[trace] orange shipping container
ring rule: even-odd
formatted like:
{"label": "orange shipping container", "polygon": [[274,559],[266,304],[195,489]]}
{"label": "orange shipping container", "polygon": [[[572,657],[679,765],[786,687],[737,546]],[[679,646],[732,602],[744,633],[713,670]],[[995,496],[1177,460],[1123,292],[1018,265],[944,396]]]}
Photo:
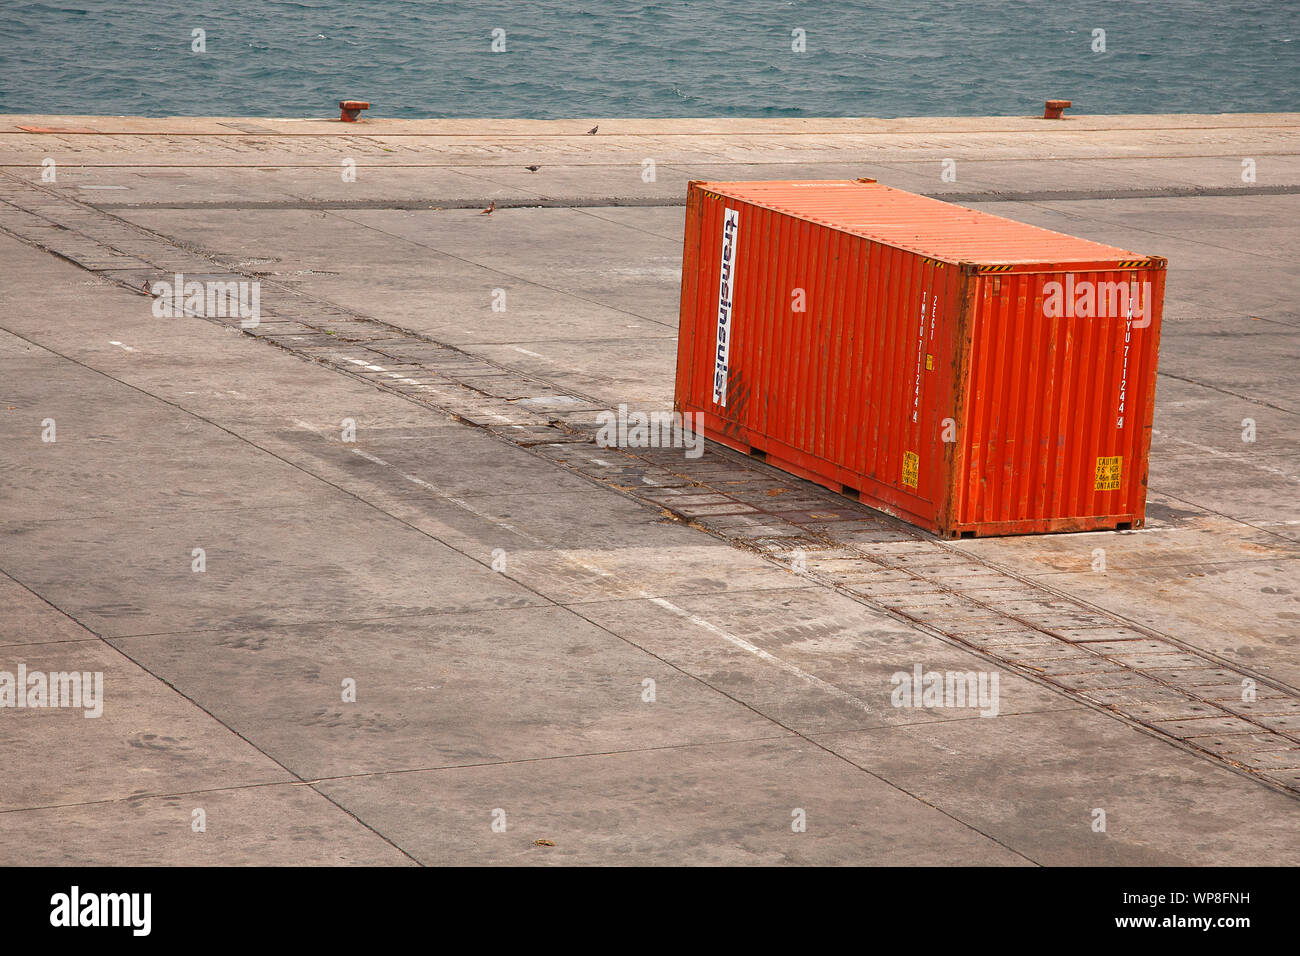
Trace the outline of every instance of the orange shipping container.
{"label": "orange shipping container", "polygon": [[688,190],[675,403],[678,411],[701,413],[706,436],[947,537],[1138,527],[1143,524],[1166,261],[862,181],[691,183]]}

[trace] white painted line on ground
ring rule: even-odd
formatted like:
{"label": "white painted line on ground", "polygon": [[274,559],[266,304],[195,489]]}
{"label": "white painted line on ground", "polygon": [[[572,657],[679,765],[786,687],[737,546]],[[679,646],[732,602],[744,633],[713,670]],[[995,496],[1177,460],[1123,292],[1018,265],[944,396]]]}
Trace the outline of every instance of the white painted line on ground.
{"label": "white painted line on ground", "polygon": [[[844,702],[867,711],[872,709],[867,703],[789,662],[713,624],[707,620],[674,604],[666,599],[638,589],[640,597],[681,617],[768,663],[775,665],[805,682],[817,687]],[[565,554],[566,559],[584,569],[604,578],[617,577],[614,573]]]}
{"label": "white painted line on ground", "polygon": [[[663,598],[638,588],[638,596],[683,618],[764,661],[778,667],[803,681],[824,691],[839,700],[866,711],[871,711],[871,707],[865,702],[816,676],[727,631]],[[370,462],[395,471],[405,480],[431,491],[439,497],[486,521],[523,538],[542,549],[559,554],[567,561],[599,577],[607,579],[617,577],[615,573],[584,561],[564,551],[552,548],[549,543],[482,511],[424,479],[405,473],[384,459],[358,448],[351,448],[351,452]],[[319,435],[323,434],[308,423],[295,419],[293,424]]]}
{"label": "white painted line on ground", "polygon": [[515,351],[534,357],[541,359],[544,359],[545,357],[535,352],[519,347],[513,347]]}
{"label": "white painted line on ground", "polygon": [[398,475],[407,481],[429,490],[441,498],[501,528],[526,539],[536,545],[545,547],[545,542],[491,515],[481,511],[463,500],[447,493],[446,491],[423,479],[403,472],[395,466],[383,459],[356,448],[351,448],[351,452],[371,462],[396,471]]}
{"label": "white painted line on ground", "polygon": [[1171,436],[1152,428],[1152,434],[1196,449],[1207,454],[1245,464],[1256,469],[1285,478],[1292,481],[1300,481],[1300,476],[1291,475],[1282,469],[1272,467],[1254,460],[1247,452],[1230,453],[1211,447]]}
{"label": "white painted line on ground", "polygon": [[[535,545],[546,547],[545,542],[489,514],[485,513],[433,484],[419,477],[403,472],[390,462],[353,446],[351,452],[373,463],[394,471],[405,480],[432,492],[439,497],[501,528],[526,539]],[[297,426],[332,441],[332,437],[308,423],[294,418],[293,423]]]}
{"label": "white painted line on ground", "polygon": [[651,602],[683,618],[767,662],[775,665],[808,683],[818,687],[840,700],[870,712],[870,706],[860,699],[749,642],[722,629],[702,618],[660,597],[651,597],[643,592],[643,596],[647,597]]}

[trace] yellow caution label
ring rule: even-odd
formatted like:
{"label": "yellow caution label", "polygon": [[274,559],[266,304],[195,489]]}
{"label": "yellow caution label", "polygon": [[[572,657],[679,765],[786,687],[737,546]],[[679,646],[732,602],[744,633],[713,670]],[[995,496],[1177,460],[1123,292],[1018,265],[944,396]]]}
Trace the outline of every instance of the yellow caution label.
{"label": "yellow caution label", "polygon": [[928,372],[934,369],[934,359],[933,354],[927,353],[925,359],[925,367]]}
{"label": "yellow caution label", "polygon": [[919,468],[919,457],[916,453],[910,452],[904,452],[903,459],[901,482],[906,487],[916,488],[918,484]]}
{"label": "yellow caution label", "polygon": [[1111,457],[1098,457],[1096,462],[1095,483],[1094,488],[1098,491],[1118,490],[1120,488],[1122,471],[1122,456],[1115,456]]}

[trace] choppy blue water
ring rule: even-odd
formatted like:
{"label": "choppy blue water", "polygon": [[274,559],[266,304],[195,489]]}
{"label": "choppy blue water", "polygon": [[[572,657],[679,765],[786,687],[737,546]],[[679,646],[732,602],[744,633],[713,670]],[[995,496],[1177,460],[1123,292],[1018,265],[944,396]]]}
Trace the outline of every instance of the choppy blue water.
{"label": "choppy blue water", "polygon": [[[68,0],[0,0],[0,112],[172,115],[333,116],[338,98],[369,99],[377,116],[410,117],[888,116],[1025,114],[1040,111],[1046,97],[1069,98],[1084,113],[1277,111],[1300,109],[1300,10],[1295,0],[1276,3],[1223,0],[1019,2],[1015,0],[900,0],[885,3],[773,1],[587,2],[583,0],[453,3],[412,0]],[[205,30],[206,53],[191,52],[194,29]],[[492,52],[493,30],[504,31],[504,52]],[[796,30],[804,31],[806,52],[792,51]],[[1104,30],[1105,51],[1095,51],[1095,30]]]}

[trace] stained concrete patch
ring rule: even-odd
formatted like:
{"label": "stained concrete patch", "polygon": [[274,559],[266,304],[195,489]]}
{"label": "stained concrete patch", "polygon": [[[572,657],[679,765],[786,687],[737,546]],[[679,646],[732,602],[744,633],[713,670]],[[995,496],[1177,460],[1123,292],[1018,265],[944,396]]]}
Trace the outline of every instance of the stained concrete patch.
{"label": "stained concrete patch", "polygon": [[[78,413],[72,410],[56,419],[59,441],[46,445],[35,430],[23,437],[31,453],[26,467],[9,485],[25,504],[17,506],[17,497],[0,506],[0,520],[13,522],[83,520],[135,513],[163,516],[204,511],[228,511],[294,507],[306,499],[330,495],[330,491],[295,468],[259,453],[220,430],[191,425],[183,431],[158,426],[146,440],[127,434],[104,431],[90,435],[78,429]],[[141,481],[140,468],[146,469],[149,479]]]}
{"label": "stained concrete patch", "polygon": [[[113,643],[153,673],[191,694],[195,701],[305,778],[549,758],[560,755],[674,747],[789,733],[741,705],[566,610],[554,607],[337,624],[266,628],[118,640]],[[355,681],[355,702],[343,702],[343,681]]]}
{"label": "stained concrete patch", "polygon": [[0,866],[394,866],[413,865],[409,858],[373,832],[359,826],[346,813],[307,786],[280,784],[118,800],[45,809],[0,812]]}
{"label": "stained concrete patch", "polygon": [[488,561],[499,548],[509,569],[511,554],[547,546],[569,551],[625,549],[630,539],[640,548],[672,548],[698,545],[698,532],[646,508],[641,503],[610,495],[599,510],[591,508],[591,489],[581,492],[560,492],[474,496],[454,501],[428,493],[392,502],[385,506],[395,515],[466,553],[481,555]]}
{"label": "stained concrete patch", "polygon": [[[514,607],[545,603],[530,592],[434,540],[373,509],[309,499],[298,507],[224,512],[191,512],[144,521],[118,516],[102,518],[91,524],[57,521],[7,522],[0,530],[15,547],[6,570],[102,635],[113,636],[319,620],[353,620],[441,611]],[[195,572],[194,548],[203,548],[204,571]]]}
{"label": "stained concrete patch", "polygon": [[0,669],[15,675],[20,664],[29,672],[102,674],[101,716],[86,717],[96,709],[79,706],[0,709],[0,731],[4,732],[7,770],[5,787],[0,792],[0,810],[47,807],[171,792],[287,781],[292,776],[181,695],[99,641],[0,647]]}
{"label": "stained concrete patch", "polygon": [[[1295,799],[1264,788],[1190,754],[1170,754],[1166,744],[1092,711],[1071,710],[1056,713],[1023,715],[995,721],[920,724],[904,728],[817,736],[817,741],[1009,845],[1020,847],[1040,865],[1179,866],[1191,864],[1222,866],[1295,865],[1300,858],[1300,839],[1294,826]],[[1105,832],[1093,830],[1097,809],[1105,811]]]}
{"label": "stained concrete patch", "polygon": [[[597,865],[1025,865],[1027,859],[805,741],[768,741],[381,776],[319,784],[320,789],[352,812],[369,820],[424,864]],[[497,810],[504,811],[505,832],[492,830]],[[806,832],[791,829],[803,810]],[[556,846],[535,846],[537,840],[551,840]]]}
{"label": "stained concrete patch", "polygon": [[4,610],[0,617],[0,654],[9,645],[47,643],[92,640],[96,637],[73,619],[54,608],[34,593],[6,575],[0,573],[0,605]]}

